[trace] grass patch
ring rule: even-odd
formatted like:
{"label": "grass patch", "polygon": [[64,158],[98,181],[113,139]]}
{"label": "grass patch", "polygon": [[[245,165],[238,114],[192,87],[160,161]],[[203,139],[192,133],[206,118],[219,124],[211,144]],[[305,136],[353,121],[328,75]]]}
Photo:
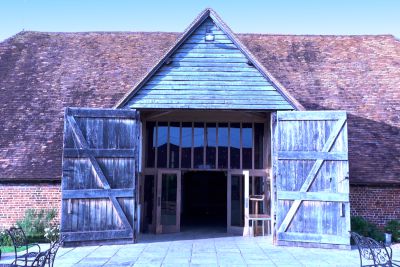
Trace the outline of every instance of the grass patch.
{"label": "grass patch", "polygon": [[[3,254],[4,253],[14,252],[14,247],[12,246],[1,246],[0,248]],[[22,248],[18,248],[17,251],[18,252],[25,250],[25,247],[20,247]],[[32,247],[33,246],[29,246],[28,248]]]}

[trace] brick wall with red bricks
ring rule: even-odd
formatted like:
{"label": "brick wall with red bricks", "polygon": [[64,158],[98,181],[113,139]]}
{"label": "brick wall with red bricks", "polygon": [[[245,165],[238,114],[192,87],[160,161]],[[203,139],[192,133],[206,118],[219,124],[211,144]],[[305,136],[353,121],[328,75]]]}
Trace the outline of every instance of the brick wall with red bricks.
{"label": "brick wall with red bricks", "polygon": [[375,224],[380,228],[384,227],[387,221],[395,219],[400,221],[400,186],[358,186],[352,185],[350,188],[351,215],[364,217],[366,220]]}
{"label": "brick wall with red bricks", "polygon": [[25,213],[26,209],[32,208],[37,210],[44,209],[48,210],[53,208],[57,210],[58,222],[60,217],[61,193],[61,188],[59,183],[50,183],[28,184],[17,184],[11,183],[9,184],[0,184],[0,229],[5,229],[15,224],[15,222],[23,218]]}
{"label": "brick wall with red bricks", "polygon": [[[61,193],[60,184],[56,183],[42,183],[38,184],[0,184],[0,228],[3,229],[12,226],[17,221],[23,218],[26,209],[30,208],[39,209],[49,209],[53,208],[57,209],[58,219],[60,218]],[[350,189],[351,215],[364,217],[369,221],[383,228],[386,222],[393,219],[400,220],[400,186],[395,187],[391,186],[384,187],[370,186],[356,186],[352,185]]]}

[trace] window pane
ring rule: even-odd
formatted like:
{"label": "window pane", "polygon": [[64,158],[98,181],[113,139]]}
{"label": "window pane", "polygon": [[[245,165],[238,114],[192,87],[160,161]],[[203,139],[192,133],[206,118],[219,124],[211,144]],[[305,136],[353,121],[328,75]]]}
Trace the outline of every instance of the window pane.
{"label": "window pane", "polygon": [[231,123],[230,132],[230,165],[231,169],[240,169],[240,123]]}
{"label": "window pane", "polygon": [[216,124],[214,123],[207,123],[207,136],[206,155],[206,164],[208,168],[210,168],[214,169],[216,166],[216,144],[217,146],[216,139]]}
{"label": "window pane", "polygon": [[241,175],[232,175],[231,180],[231,225],[234,226],[244,226],[244,177]]}
{"label": "window pane", "polygon": [[252,124],[250,123],[243,123],[242,126],[242,168],[245,169],[252,169],[252,153],[253,137],[253,133]]}
{"label": "window pane", "polygon": [[144,208],[145,206],[144,213],[144,225],[145,231],[149,231],[148,227],[153,221],[153,207],[155,190],[154,177],[153,175],[145,175],[144,184]]}
{"label": "window pane", "polygon": [[200,168],[204,167],[203,157],[204,155],[204,123],[194,123],[194,168]]}
{"label": "window pane", "polygon": [[181,147],[182,145],[181,154],[182,152],[181,161],[181,168],[191,168],[191,154],[192,142],[192,123],[189,123],[185,122],[187,123],[182,123],[182,142]]}
{"label": "window pane", "polygon": [[228,167],[228,124],[226,123],[219,123],[218,126],[218,168],[225,169],[229,168]]}
{"label": "window pane", "polygon": [[254,126],[254,141],[255,145],[254,158],[255,156],[254,163],[254,168],[257,169],[262,169],[264,168],[263,163],[263,144],[264,128],[264,124],[260,123],[256,123]]}
{"label": "window pane", "polygon": [[146,140],[147,144],[146,155],[146,167],[154,167],[155,161],[155,155],[156,139],[155,122],[147,122],[146,125]]}
{"label": "window pane", "polygon": [[168,124],[165,122],[158,122],[157,131],[158,131],[157,135],[157,149],[158,147],[157,154],[157,164],[159,168],[166,168],[167,166],[167,152],[168,132]]}
{"label": "window pane", "polygon": [[162,174],[162,178],[161,201],[161,225],[176,225],[177,209],[177,178],[176,174]]}
{"label": "window pane", "polygon": [[172,168],[179,168],[179,156],[180,136],[180,123],[178,122],[172,122],[171,121],[169,130],[170,130],[169,134],[170,150],[170,154],[169,161],[170,159],[169,167]]}

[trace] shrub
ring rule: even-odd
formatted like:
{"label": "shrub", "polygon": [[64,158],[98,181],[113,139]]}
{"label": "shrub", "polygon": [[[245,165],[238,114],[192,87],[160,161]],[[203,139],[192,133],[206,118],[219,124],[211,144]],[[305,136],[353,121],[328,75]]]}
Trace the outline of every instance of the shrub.
{"label": "shrub", "polygon": [[16,223],[20,227],[23,229],[30,243],[31,242],[40,242],[45,241],[44,237],[45,229],[50,227],[52,221],[56,216],[57,214],[55,209],[47,210],[42,209],[38,211],[31,209],[26,210],[24,218]]}
{"label": "shrub", "polygon": [[44,237],[50,241],[50,243],[53,243],[58,240],[58,239],[60,235],[60,226],[58,225],[53,225],[45,229],[45,232]]}
{"label": "shrub", "polygon": [[12,241],[10,236],[8,235],[6,231],[0,231],[0,247],[3,246],[10,246],[12,245]]}
{"label": "shrub", "polygon": [[385,231],[392,234],[392,240],[395,242],[400,241],[400,221],[398,220],[390,220],[392,221],[388,221],[385,227]]}
{"label": "shrub", "polygon": [[370,237],[378,241],[384,241],[384,236],[383,232],[379,230],[375,224],[369,222],[362,217],[360,216],[355,216],[351,217],[351,230],[358,233],[359,234],[368,237]]}

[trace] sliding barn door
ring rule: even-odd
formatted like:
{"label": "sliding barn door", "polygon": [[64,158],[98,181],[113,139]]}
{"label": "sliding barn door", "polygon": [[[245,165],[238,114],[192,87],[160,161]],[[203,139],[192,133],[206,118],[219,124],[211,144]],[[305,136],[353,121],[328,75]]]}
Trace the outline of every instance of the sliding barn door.
{"label": "sliding barn door", "polygon": [[136,212],[135,193],[138,139],[139,135],[138,119],[136,111],[125,110],[66,108],[64,131],[63,169],[62,176],[62,212],[61,231],[66,237],[67,242],[105,241],[109,242],[126,241],[134,241]]}
{"label": "sliding barn door", "polygon": [[336,246],[349,246],[350,217],[347,130],[347,122],[346,113],[341,111],[289,111],[273,113],[273,168],[275,187],[275,212],[276,216],[275,237],[277,244],[331,247]]}

